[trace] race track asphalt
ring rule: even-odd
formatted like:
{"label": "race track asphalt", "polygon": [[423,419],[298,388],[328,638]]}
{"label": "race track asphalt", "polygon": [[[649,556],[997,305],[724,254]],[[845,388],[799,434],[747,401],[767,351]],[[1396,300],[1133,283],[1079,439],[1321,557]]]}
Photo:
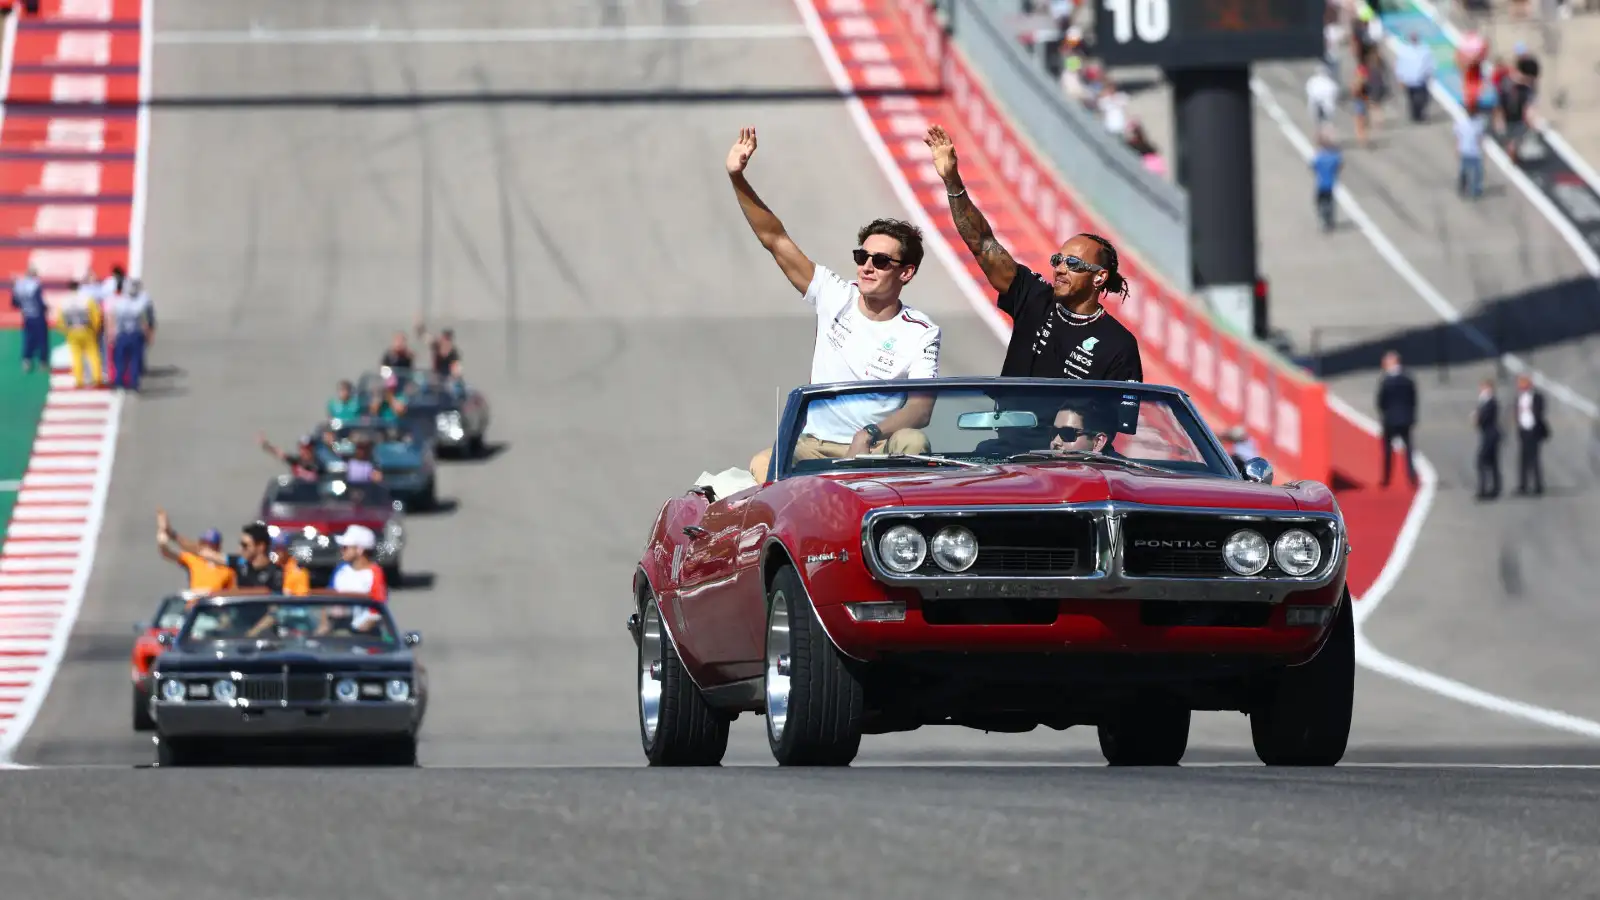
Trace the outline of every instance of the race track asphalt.
{"label": "race track asphalt", "polygon": [[[814,321],[742,223],[721,165],[739,124],[761,129],[752,182],[819,261],[844,267],[859,223],[901,209],[838,102],[786,99],[828,84],[811,42],[797,38],[552,45],[246,47],[157,44],[156,95],[187,100],[154,113],[146,278],[162,312],[149,393],[126,405],[99,559],[69,654],[17,760],[43,769],[0,777],[0,889],[7,897],[508,896],[936,896],[1041,895],[1070,880],[1081,896],[1453,896],[1540,894],[1594,883],[1596,778],[1591,771],[1400,767],[1301,772],[1201,766],[1166,773],[1104,770],[1091,731],[1002,735],[937,730],[868,739],[854,772],[776,772],[756,718],[741,718],[722,772],[639,771],[632,645],[624,630],[631,570],[653,512],[703,470],[742,465],[772,432],[777,394],[806,378]],[[303,768],[151,771],[152,747],[128,729],[128,627],[181,578],[155,551],[153,508],[163,503],[185,533],[248,521],[274,463],[253,447],[258,428],[285,442],[310,426],[335,380],[358,374],[419,311],[456,328],[470,376],[494,402],[491,460],[446,464],[439,484],[451,510],[409,520],[408,583],[391,601],[404,627],[422,630],[434,692],[417,771]],[[1350,762],[1593,762],[1592,748],[1362,673]],[[595,26],[603,13],[591,3],[480,1],[458,17],[436,2],[292,5],[165,0],[156,10],[159,30],[364,27]],[[705,91],[770,87],[765,102],[403,104],[394,98],[427,91],[634,92],[680,85]],[[946,372],[994,372],[1001,350],[936,264],[916,281],[913,301],[944,325]],[[799,23],[787,0],[622,5],[613,15],[634,23]],[[1197,715],[1191,760],[1253,763],[1242,716]],[[324,98],[390,95],[370,109]]]}

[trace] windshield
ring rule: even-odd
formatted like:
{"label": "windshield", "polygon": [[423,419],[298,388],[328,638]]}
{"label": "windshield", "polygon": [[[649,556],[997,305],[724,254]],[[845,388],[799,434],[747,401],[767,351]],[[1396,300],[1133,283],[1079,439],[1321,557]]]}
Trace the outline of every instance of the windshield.
{"label": "windshield", "polygon": [[165,598],[161,604],[153,624],[155,628],[163,630],[173,630],[181,626],[186,613],[186,601],[182,595],[172,595]]}
{"label": "windshield", "polygon": [[379,483],[350,483],[339,480],[311,481],[300,479],[279,478],[272,485],[269,501],[275,506],[282,507],[312,505],[321,506],[386,507],[391,505],[392,499],[388,490]]}
{"label": "windshield", "polygon": [[[990,464],[1011,460],[1033,462],[1054,458],[1102,459],[1112,465],[1154,467],[1165,471],[1233,477],[1234,473],[1218,449],[1210,432],[1178,395],[1141,387],[1135,383],[1107,385],[1066,380],[1042,385],[1036,381],[1015,384],[943,385],[934,379],[915,392],[848,389],[814,395],[801,404],[793,433],[799,436],[786,473],[796,474],[852,468],[927,465],[927,460],[882,458],[897,453],[940,457],[955,462]],[[909,405],[908,413],[924,408],[927,424],[886,436],[886,441],[858,458],[845,458],[850,434]]]}
{"label": "windshield", "polygon": [[311,646],[322,644],[353,643],[391,645],[398,643],[392,621],[380,604],[355,598],[318,601],[305,601],[285,599],[266,599],[258,601],[237,601],[221,605],[198,605],[179,634],[179,643],[194,648],[208,643],[247,640],[262,640]]}

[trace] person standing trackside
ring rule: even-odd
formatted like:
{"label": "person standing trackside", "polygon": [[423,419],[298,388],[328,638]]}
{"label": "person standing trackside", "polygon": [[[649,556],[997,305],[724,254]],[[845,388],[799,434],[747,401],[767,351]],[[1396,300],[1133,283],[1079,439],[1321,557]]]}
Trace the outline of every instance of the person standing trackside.
{"label": "person standing trackside", "polygon": [[1483,162],[1481,141],[1485,131],[1486,119],[1483,113],[1474,113],[1457,119],[1453,126],[1456,139],[1459,164],[1457,189],[1459,195],[1476,199],[1482,197]]}
{"label": "person standing trackside", "polygon": [[1477,405],[1471,418],[1479,436],[1476,464],[1478,479],[1477,499],[1494,499],[1502,492],[1499,449],[1501,435],[1499,421],[1499,406],[1492,379],[1486,379],[1482,382]]}
{"label": "person standing trackside", "polygon": [[1310,164],[1315,176],[1315,204],[1324,232],[1331,232],[1335,227],[1335,192],[1342,167],[1342,153],[1334,143],[1330,135],[1325,130],[1319,134],[1317,150]]}
{"label": "person standing trackside", "polygon": [[12,306],[20,312],[22,337],[21,364],[23,372],[31,372],[36,365],[45,371],[49,372],[49,311],[43,297],[42,286],[35,268],[30,266],[24,276],[12,282]]}
{"label": "person standing trackside", "polygon": [[1412,32],[1408,40],[1396,50],[1394,64],[1395,78],[1406,90],[1411,121],[1418,123],[1425,122],[1429,93],[1429,83],[1435,72],[1435,59],[1431,48],[1421,43],[1420,33]]}
{"label": "person standing trackside", "polygon": [[1527,375],[1519,375],[1517,382],[1518,387],[1515,411],[1518,432],[1519,458],[1518,464],[1519,474],[1518,494],[1543,495],[1544,489],[1540,454],[1542,443],[1550,437],[1550,431],[1545,414],[1545,399],[1543,393],[1536,389]]}
{"label": "person standing trackside", "polygon": [[110,295],[107,301],[106,313],[112,336],[113,372],[112,385],[137,392],[140,387],[144,366],[147,336],[149,299],[147,295],[118,292]]}
{"label": "person standing trackside", "polygon": [[976,207],[962,181],[953,142],[940,125],[931,126],[924,141],[933,153],[935,168],[945,185],[955,226],[994,289],[999,292],[998,308],[1013,318],[1013,330],[1000,375],[1011,377],[1039,377],[1123,381],[1143,381],[1142,364],[1136,336],[1107,312],[1100,299],[1106,292],[1126,296],[1128,287],[1120,273],[1117,250],[1103,237],[1081,233],[1066,240],[1049,260],[1053,270],[1050,281],[1017,262],[997,240],[988,222]]}
{"label": "person standing trackside", "polygon": [[[783,224],[754,191],[744,173],[758,146],[755,128],[744,127],[726,158],[726,171],[750,227],[795,289],[802,292],[818,318],[810,380],[812,384],[872,380],[930,379],[937,377],[942,331],[928,316],[901,301],[901,293],[919,270],[924,254],[921,232],[907,222],[878,218],[859,229],[854,253],[857,281],[851,282],[807,257],[791,238]],[[811,403],[792,457],[797,460],[852,458],[864,453],[921,454],[930,450],[923,428],[931,417],[933,397],[925,393],[887,390],[881,394],[845,395]],[[758,483],[766,482],[774,448],[768,447],[751,458],[750,471]]]}
{"label": "person standing trackside", "polygon": [[[61,301],[58,311],[58,325],[63,332],[71,356],[75,383],[78,388],[97,387],[104,382],[99,336],[103,322],[101,308],[92,288],[77,281],[71,281],[69,295]],[[89,381],[85,379],[86,363],[89,370]]]}
{"label": "person standing trackside", "polygon": [[1413,460],[1412,431],[1415,425],[1418,399],[1415,382],[1402,368],[1399,353],[1390,349],[1383,357],[1384,374],[1380,380],[1376,401],[1381,423],[1382,486],[1387,487],[1391,479],[1393,442],[1397,439],[1403,443],[1409,479],[1413,486],[1417,485],[1418,479]]}

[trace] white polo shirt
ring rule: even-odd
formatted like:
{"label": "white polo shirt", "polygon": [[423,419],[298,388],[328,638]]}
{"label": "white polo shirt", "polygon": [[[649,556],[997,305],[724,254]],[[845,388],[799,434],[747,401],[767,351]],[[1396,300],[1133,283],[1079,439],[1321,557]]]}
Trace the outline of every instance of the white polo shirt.
{"label": "white polo shirt", "polygon": [[[811,384],[869,380],[921,379],[937,377],[941,331],[926,315],[902,303],[901,311],[892,319],[874,322],[861,312],[859,285],[818,264],[804,298],[817,310],[818,326],[811,375]],[[803,431],[825,441],[848,443],[863,426],[879,422],[904,404],[904,394],[858,394],[811,403]]]}

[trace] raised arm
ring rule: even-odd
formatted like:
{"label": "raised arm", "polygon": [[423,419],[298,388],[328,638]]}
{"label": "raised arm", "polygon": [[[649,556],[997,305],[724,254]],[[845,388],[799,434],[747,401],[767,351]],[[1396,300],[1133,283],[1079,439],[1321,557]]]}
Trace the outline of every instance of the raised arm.
{"label": "raised arm", "polygon": [[158,525],[158,540],[164,552],[175,546],[179,552],[192,553],[214,563],[226,566],[228,557],[220,552],[183,537],[172,530],[166,514],[163,509],[157,509]]}
{"label": "raised arm", "polygon": [[925,141],[932,151],[935,170],[946,186],[952,217],[958,232],[982,269],[992,287],[1003,294],[1010,286],[1016,274],[1017,264],[1011,255],[997,240],[990,225],[976,207],[961,180],[953,141],[940,126],[934,125],[929,128]]}
{"label": "raised arm", "polygon": [[759,197],[746,179],[744,171],[757,148],[756,133],[754,127],[743,127],[726,160],[727,170],[742,211],[762,245],[774,258],[793,286],[803,294],[808,291],[816,266],[798,247],[788,234],[781,221]]}
{"label": "raised arm", "polygon": [[258,443],[262,450],[268,455],[283,462],[288,462],[292,460],[286,453],[272,443],[263,431],[258,434]]}

